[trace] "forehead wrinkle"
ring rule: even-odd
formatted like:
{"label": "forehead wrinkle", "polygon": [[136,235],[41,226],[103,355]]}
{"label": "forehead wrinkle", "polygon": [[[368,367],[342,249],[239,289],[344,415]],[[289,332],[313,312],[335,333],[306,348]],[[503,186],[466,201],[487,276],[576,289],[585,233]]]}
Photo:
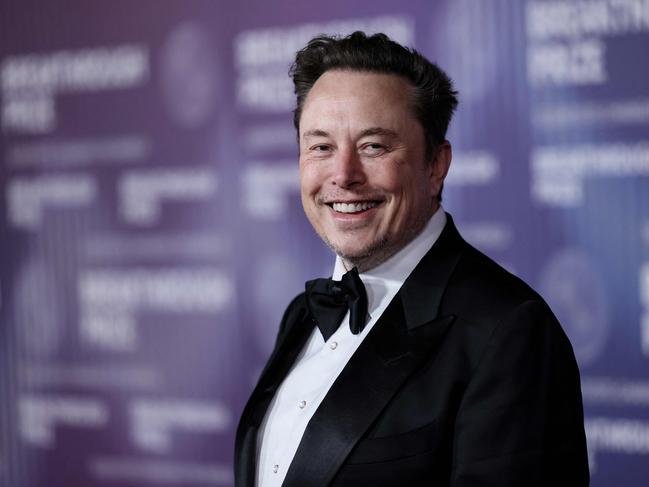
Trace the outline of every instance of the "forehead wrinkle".
{"label": "forehead wrinkle", "polygon": [[[396,139],[400,138],[398,133],[393,130],[377,126],[364,129],[359,132],[358,137],[359,138],[374,136],[384,136],[389,138]],[[332,135],[325,130],[321,129],[310,129],[303,133],[302,138],[306,139],[314,137],[329,137]]]}
{"label": "forehead wrinkle", "polygon": [[[410,96],[402,90],[395,92],[392,86],[387,86],[377,94],[367,90],[365,86],[358,86],[355,74],[349,84],[346,80],[339,80],[335,77],[330,78],[326,72],[316,83],[307,96],[303,107],[301,125],[305,130],[300,136],[300,140],[306,140],[310,137],[323,137],[332,138],[344,135],[355,140],[369,136],[384,136],[393,139],[402,140],[404,136],[410,130],[408,121],[403,119],[411,115]],[[386,104],[395,107],[391,110],[377,108]],[[386,83],[380,82],[378,88]]]}
{"label": "forehead wrinkle", "polygon": [[301,125],[305,128],[300,137],[301,141],[319,137],[328,138],[335,138],[341,136],[341,134],[350,132],[350,117],[340,112],[340,110],[333,110],[329,109],[320,112],[319,116],[310,117],[310,111],[305,109]]}

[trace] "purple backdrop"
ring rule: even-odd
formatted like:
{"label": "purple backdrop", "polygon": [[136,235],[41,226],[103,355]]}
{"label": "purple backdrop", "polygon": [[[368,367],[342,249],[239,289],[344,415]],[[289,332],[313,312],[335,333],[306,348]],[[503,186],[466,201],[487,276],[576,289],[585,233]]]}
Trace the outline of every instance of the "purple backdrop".
{"label": "purple backdrop", "polygon": [[348,1],[302,2],[159,0],[92,2],[77,0],[41,2],[11,0],[0,3],[0,226],[2,249],[0,256],[0,486],[232,485],[231,467],[234,430],[241,408],[271,349],[283,308],[308,278],[329,274],[334,256],[318,241],[302,213],[299,198],[295,138],[290,115],[294,100],[287,70],[296,50],[316,33],[383,32],[434,59],[455,79],[462,101],[449,134],[455,154],[443,201],[467,239],[538,289],[547,298],[571,338],[581,369],[593,486],[644,486],[649,478],[649,68],[645,58],[649,37],[649,0],[465,0],[401,3],[383,0],[351,7]]}

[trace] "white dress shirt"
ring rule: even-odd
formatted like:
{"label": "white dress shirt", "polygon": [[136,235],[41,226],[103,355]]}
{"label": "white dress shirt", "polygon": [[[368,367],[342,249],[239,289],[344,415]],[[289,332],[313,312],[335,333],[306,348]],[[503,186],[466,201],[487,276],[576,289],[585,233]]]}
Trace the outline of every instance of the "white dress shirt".
{"label": "white dress shirt", "polygon": [[[446,216],[441,206],[428,222],[422,232],[402,249],[385,262],[367,272],[359,275],[367,291],[369,320],[360,334],[354,336],[349,329],[349,311],[337,331],[325,342],[319,328],[315,328],[300,355],[280,386],[269,407],[258,434],[256,485],[260,487],[281,486],[299,445],[308,423],[340,373],[368,334],[409,275],[440,235],[446,223]],[[339,281],[346,270],[341,259],[337,256],[332,278]]]}

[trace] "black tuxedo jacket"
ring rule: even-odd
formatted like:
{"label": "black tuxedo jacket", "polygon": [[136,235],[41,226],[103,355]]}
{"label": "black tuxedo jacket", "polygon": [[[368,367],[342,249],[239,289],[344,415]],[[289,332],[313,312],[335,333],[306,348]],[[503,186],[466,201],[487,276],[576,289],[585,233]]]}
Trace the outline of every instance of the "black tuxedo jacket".
{"label": "black tuxedo jacket", "polygon": [[[323,486],[464,486],[576,487],[588,485],[589,479],[578,368],[569,341],[547,305],[531,288],[466,243],[459,235],[449,215],[445,229],[429,252],[425,255],[342,371],[309,423],[283,485],[294,487]],[[240,487],[254,486],[257,433],[272,397],[313,330],[302,293],[289,306],[282,320],[276,346],[242,415],[237,433],[235,457],[235,484]]]}

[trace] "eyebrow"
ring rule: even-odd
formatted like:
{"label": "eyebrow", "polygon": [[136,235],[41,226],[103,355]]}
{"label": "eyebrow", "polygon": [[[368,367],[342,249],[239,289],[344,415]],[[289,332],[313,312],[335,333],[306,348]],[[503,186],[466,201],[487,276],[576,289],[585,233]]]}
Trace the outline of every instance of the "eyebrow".
{"label": "eyebrow", "polygon": [[323,130],[317,129],[313,129],[305,132],[302,136],[303,140],[309,137],[325,137],[329,136],[329,133]]}
{"label": "eyebrow", "polygon": [[385,136],[393,138],[397,138],[400,136],[395,131],[388,129],[380,127],[372,127],[362,131],[359,138],[368,136],[377,135]]}
{"label": "eyebrow", "polygon": [[[395,131],[388,129],[380,127],[372,127],[364,130],[359,134],[359,138],[370,136],[377,135],[385,136],[393,138],[398,138],[399,136]],[[323,130],[319,129],[313,129],[305,132],[302,136],[303,140],[309,137],[327,137],[331,134]]]}

